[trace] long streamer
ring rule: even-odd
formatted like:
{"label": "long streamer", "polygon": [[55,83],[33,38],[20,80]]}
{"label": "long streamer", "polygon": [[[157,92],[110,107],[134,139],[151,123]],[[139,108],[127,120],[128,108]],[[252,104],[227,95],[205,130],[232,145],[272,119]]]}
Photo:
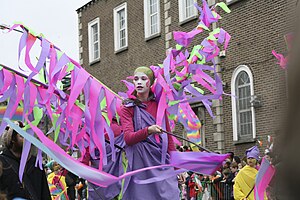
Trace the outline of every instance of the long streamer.
{"label": "long streamer", "polygon": [[[51,120],[50,124],[51,130],[55,130],[54,141],[58,140],[69,150],[79,149],[83,155],[86,147],[90,147],[91,156],[95,157],[94,153],[97,148],[100,152],[101,166],[106,163],[105,142],[104,134],[108,133],[112,148],[114,143],[110,122],[114,117],[118,119],[117,111],[120,107],[122,98],[89,74],[75,61],[64,53],[55,45],[43,37],[35,34],[27,27],[21,24],[14,24],[10,30],[20,27],[23,31],[19,44],[19,64],[22,57],[22,52],[25,51],[25,66],[18,66],[23,72],[16,72],[12,69],[0,68],[0,102],[8,100],[8,105],[3,117],[11,120],[19,105],[23,105],[23,118],[38,137],[44,143],[45,151],[58,159],[65,161],[70,158],[64,154],[56,155],[53,145],[45,135],[37,126],[35,119],[39,119],[43,116]],[[204,0],[201,7],[196,5],[201,14],[199,18],[200,22],[195,29],[187,33],[181,32],[174,32],[174,38],[178,44],[175,49],[169,50],[163,64],[158,66],[152,66],[155,72],[156,80],[151,90],[155,92],[159,106],[158,110],[157,123],[162,124],[167,118],[172,121],[177,120],[184,125],[188,132],[187,138],[201,144],[201,136],[199,130],[202,124],[188,103],[202,102],[212,116],[211,100],[221,98],[223,93],[222,82],[215,72],[215,67],[210,65],[218,54],[221,44],[226,49],[231,36],[224,29],[213,30],[211,34],[189,52],[188,49],[194,38],[203,31],[209,31],[211,24],[218,21],[220,17],[216,12],[214,7],[210,9]],[[42,48],[35,67],[31,61],[32,47],[37,43]],[[62,90],[61,84],[62,80],[69,80],[71,84],[67,89],[69,94]],[[124,98],[131,97],[132,91],[132,85],[126,81],[129,91],[123,94]],[[36,81],[35,74],[44,75],[46,81]],[[0,127],[0,135],[9,121],[3,120]],[[84,103],[79,103],[80,94],[85,97]],[[22,73],[28,69],[32,72],[28,75]],[[218,4],[222,8],[228,11],[226,5]],[[22,162],[20,168],[21,173],[25,162]],[[103,114],[102,109],[106,109],[108,114]],[[33,137],[28,136],[30,143]],[[95,130],[96,125],[101,128]],[[162,146],[166,146],[165,140]],[[199,86],[194,85],[195,81]],[[211,76],[212,71],[215,75]]]}

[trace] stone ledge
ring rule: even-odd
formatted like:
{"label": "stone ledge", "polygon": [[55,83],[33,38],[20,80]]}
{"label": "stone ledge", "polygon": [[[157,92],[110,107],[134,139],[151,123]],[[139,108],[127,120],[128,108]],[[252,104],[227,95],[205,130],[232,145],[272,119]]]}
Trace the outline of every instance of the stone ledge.
{"label": "stone ledge", "polygon": [[91,66],[95,64],[100,62],[100,58],[97,59],[89,63],[90,67]]}
{"label": "stone ledge", "polygon": [[114,52],[116,54],[120,53],[124,51],[128,50],[128,46],[121,48]]}
{"label": "stone ledge", "polygon": [[256,141],[256,139],[254,138],[251,138],[247,139],[240,139],[237,141],[233,141],[234,146],[235,145],[238,145],[250,143],[255,143]]}
{"label": "stone ledge", "polygon": [[152,40],[153,39],[161,36],[161,35],[160,31],[159,33],[154,34],[146,38],[145,39],[146,42]]}
{"label": "stone ledge", "polygon": [[180,22],[179,23],[180,27],[181,26],[191,21],[198,19],[198,15],[196,16],[194,16],[184,20]]}

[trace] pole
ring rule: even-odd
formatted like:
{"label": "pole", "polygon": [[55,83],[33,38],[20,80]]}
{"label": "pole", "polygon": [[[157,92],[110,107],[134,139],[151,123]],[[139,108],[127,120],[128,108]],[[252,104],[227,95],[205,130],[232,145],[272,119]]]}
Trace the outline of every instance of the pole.
{"label": "pole", "polygon": [[161,129],[162,132],[167,134],[170,135],[174,136],[175,137],[183,140],[189,143],[193,144],[198,147],[198,148],[203,150],[207,152],[213,152],[203,147],[198,144],[196,144],[196,143],[189,140],[181,136],[174,134],[170,132],[168,132],[164,130]]}
{"label": "pole", "polygon": [[[116,144],[114,144],[114,148],[115,147],[122,151],[124,150],[122,147]],[[105,142],[109,144],[110,144],[110,141],[106,139],[105,138]]]}

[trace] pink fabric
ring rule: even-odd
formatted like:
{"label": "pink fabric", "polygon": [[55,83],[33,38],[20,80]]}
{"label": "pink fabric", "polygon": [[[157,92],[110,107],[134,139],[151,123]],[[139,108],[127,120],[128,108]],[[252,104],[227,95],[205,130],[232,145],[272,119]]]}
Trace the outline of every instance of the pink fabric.
{"label": "pink fabric", "polygon": [[[133,145],[144,140],[148,137],[148,128],[145,128],[140,130],[136,132],[134,132],[134,126],[133,121],[134,111],[133,107],[124,107],[123,106],[121,115],[122,123],[122,128],[124,132],[124,139],[127,145]],[[154,101],[147,101],[142,103],[147,104],[146,111],[149,112],[155,119],[157,115],[157,110],[158,104]],[[168,135],[168,151],[174,151],[176,150],[174,144],[174,142],[172,136]],[[167,121],[166,125],[166,129],[169,133],[171,131],[169,123]]]}
{"label": "pink fabric", "polygon": [[274,51],[273,49],[272,53],[276,58],[278,61],[277,65],[278,63],[282,69],[286,69],[287,67],[287,58],[286,58],[281,54],[276,53],[275,49]]}
{"label": "pink fabric", "polygon": [[[217,165],[219,166],[228,156],[228,154],[219,154],[199,152],[171,152],[171,164],[167,165],[152,166],[125,173],[119,177],[114,176],[99,170],[86,166],[70,156],[62,149],[56,144],[45,136],[41,130],[40,130],[29,121],[26,116],[26,121],[41,140],[41,142],[33,136],[27,133],[18,126],[8,119],[4,117],[4,121],[5,121],[15,130],[27,140],[42,150],[69,171],[83,178],[88,180],[93,183],[102,187],[106,187],[122,179],[139,173],[144,171],[161,168],[172,167],[178,166],[182,168],[189,170],[197,171],[201,174],[204,168],[205,169],[213,170],[212,165],[216,166]],[[155,177],[153,182],[157,181],[170,175],[171,174],[163,174],[163,176]],[[209,169],[202,166],[202,164],[206,165],[210,165]],[[180,173],[183,171],[176,171],[176,173]],[[145,180],[145,181],[150,183],[149,180]],[[203,173],[206,174],[213,174],[211,173]]]}
{"label": "pink fabric", "polygon": [[267,159],[263,158],[260,168],[256,177],[255,183],[254,194],[255,200],[263,200],[265,196],[265,192],[272,178],[275,173],[275,168],[270,163]]}
{"label": "pink fabric", "polygon": [[[122,131],[122,127],[113,119],[111,124],[111,128],[114,134],[115,139],[117,136],[121,135]],[[89,147],[88,147],[84,149],[86,150],[86,151],[81,162],[84,164],[89,166],[89,161],[91,160],[91,156],[89,151]],[[108,134],[106,132],[105,135],[105,139],[109,140]]]}

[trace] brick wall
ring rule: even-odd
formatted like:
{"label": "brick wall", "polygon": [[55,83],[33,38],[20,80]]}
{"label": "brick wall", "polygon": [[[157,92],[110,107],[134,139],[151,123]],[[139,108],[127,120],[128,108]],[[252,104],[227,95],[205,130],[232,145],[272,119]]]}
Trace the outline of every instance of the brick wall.
{"label": "brick wall", "polygon": [[[231,93],[230,85],[233,72],[239,65],[245,64],[251,69],[254,80],[254,94],[262,96],[263,106],[255,110],[256,122],[256,134],[258,139],[264,142],[261,151],[265,150],[267,135],[272,135],[281,130],[281,124],[283,114],[286,107],[286,93],[285,72],[276,65],[276,60],[271,53],[274,48],[277,52],[286,53],[286,50],[283,36],[290,31],[289,15],[291,7],[295,4],[295,1],[288,1],[280,0],[268,1],[242,0],[229,6],[232,11],[229,15],[221,12],[223,18],[218,25],[229,32],[232,36],[228,51],[226,53],[226,57],[221,59],[221,65],[224,70],[222,73],[224,82],[229,86],[224,88],[226,93]],[[234,145],[233,141],[231,97],[224,95],[223,102],[223,115],[225,135],[225,152],[230,151],[234,151],[238,156],[243,156],[246,149],[257,143],[251,143]],[[197,19],[181,25],[179,24],[178,9],[178,1],[172,1],[170,14],[172,18],[171,30],[191,31],[197,22]],[[205,118],[204,125],[206,141],[206,147],[212,150],[216,150],[217,146],[213,139],[213,135],[216,131],[216,127],[208,113],[205,113]],[[199,44],[204,36],[196,38],[192,44]],[[171,46],[175,46],[175,42],[171,42]]]}
{"label": "brick wall", "polygon": [[[144,15],[143,4],[141,0],[133,0],[127,1],[128,31],[128,49],[119,53],[115,54],[114,49],[113,9],[124,2],[126,2],[121,0],[112,0],[108,1],[100,0],[91,5],[81,10],[82,35],[83,39],[82,41],[83,53],[82,52],[83,65],[87,71],[115,91],[125,91],[125,86],[120,81],[131,75],[136,67],[141,66],[146,66],[157,65],[158,63],[162,63],[165,56],[164,33],[164,24],[163,1],[161,0],[161,36],[152,39],[148,41],[145,41],[144,32]],[[99,17],[100,21],[100,62],[90,65],[88,59],[88,23],[97,17]]]}
{"label": "brick wall", "polygon": [[[263,147],[260,148],[262,153],[266,147],[267,135],[273,135],[281,129],[283,116],[286,105],[286,93],[285,72],[276,64],[276,60],[271,53],[274,48],[277,52],[286,53],[286,49],[283,36],[290,31],[288,20],[288,14],[291,6],[295,1],[274,0],[270,1],[243,0],[230,6],[232,12],[224,16],[219,25],[229,32],[233,36],[225,58],[220,61],[223,68],[223,81],[227,83],[229,87],[224,91],[229,94],[231,90],[230,85],[233,72],[239,65],[244,64],[250,68],[253,75],[254,83],[254,94],[262,96],[263,107],[255,109],[256,132],[257,138],[263,142]],[[225,97],[223,103],[224,107],[225,133],[225,151],[229,151],[233,150],[238,155],[243,156],[245,150],[256,143],[234,145],[232,141],[232,110],[230,97]]]}
{"label": "brick wall", "polygon": [[[229,6],[233,13],[227,14],[221,13],[223,17],[219,25],[229,32],[233,36],[225,58],[221,58],[223,81],[229,86],[224,88],[226,93],[231,93],[230,83],[233,71],[241,64],[245,64],[251,69],[254,80],[254,94],[262,96],[263,107],[255,109],[256,123],[256,130],[257,138],[263,141],[264,145],[261,149],[263,152],[266,142],[266,135],[273,134],[281,129],[281,118],[284,112],[286,99],[285,72],[280,69],[271,53],[273,49],[284,54],[286,50],[283,36],[290,31],[290,10],[295,4],[296,0],[267,0],[263,1],[251,0],[241,0]],[[83,60],[83,66],[94,76],[115,91],[124,91],[125,87],[119,81],[132,74],[133,70],[138,66],[144,65],[149,66],[153,64],[162,63],[165,56],[165,51],[164,4],[168,1],[160,0],[161,22],[161,36],[146,42],[144,38],[144,26],[143,1],[139,0],[133,0],[127,1],[128,29],[128,49],[115,55],[114,50],[113,27],[113,9],[125,1],[119,0],[95,0],[93,5],[82,7],[80,21],[82,24],[82,41],[83,53],[80,55]],[[231,96],[224,96],[223,101],[223,116],[225,135],[225,151],[234,151],[238,156],[243,156],[245,149],[250,147],[256,143],[234,145],[233,141],[232,126],[232,119]],[[88,22],[97,17],[100,17],[100,37],[101,61],[90,66],[88,60]],[[184,24],[179,25],[178,8],[178,0],[172,0],[168,14],[171,19],[170,31],[190,31],[197,25],[198,19],[192,20]],[[216,128],[211,117],[206,111],[204,125],[206,140],[206,147],[212,150],[217,150],[217,145],[213,138]],[[206,35],[205,32],[202,37],[197,37],[192,44],[199,44]],[[170,41],[170,47],[175,47],[175,41]],[[182,130],[179,126],[176,131],[181,132]]]}

